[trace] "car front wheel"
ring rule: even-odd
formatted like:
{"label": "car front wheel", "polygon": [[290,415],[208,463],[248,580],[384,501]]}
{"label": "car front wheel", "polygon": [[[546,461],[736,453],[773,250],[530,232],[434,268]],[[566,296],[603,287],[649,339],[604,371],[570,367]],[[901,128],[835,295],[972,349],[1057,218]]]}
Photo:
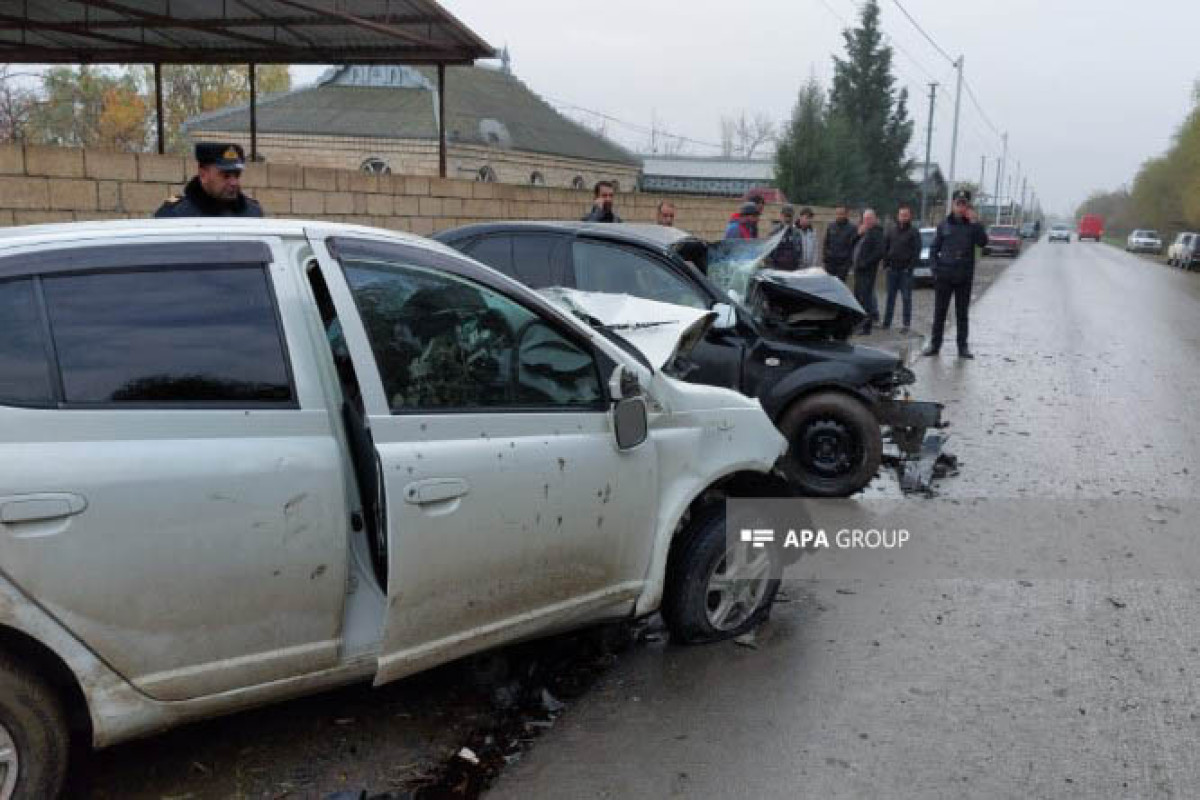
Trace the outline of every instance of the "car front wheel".
{"label": "car front wheel", "polygon": [[875,476],[881,463],[882,441],[879,423],[865,403],[850,395],[834,391],[822,391],[802,398],[792,405],[780,420],[779,427],[789,443],[789,450],[780,463],[780,468],[791,484],[806,495],[820,497],[846,497],[864,488]]}
{"label": "car front wheel", "polygon": [[5,656],[0,655],[0,800],[29,800],[58,797],[66,774],[69,749],[69,733],[61,702],[53,690],[34,674]]}
{"label": "car front wheel", "polygon": [[698,513],[680,533],[681,538],[669,561],[661,613],[674,641],[690,644],[714,642],[740,635],[754,627],[766,618],[779,588],[782,567],[773,550],[739,542],[728,543],[726,533],[726,516],[723,506],[718,505]]}

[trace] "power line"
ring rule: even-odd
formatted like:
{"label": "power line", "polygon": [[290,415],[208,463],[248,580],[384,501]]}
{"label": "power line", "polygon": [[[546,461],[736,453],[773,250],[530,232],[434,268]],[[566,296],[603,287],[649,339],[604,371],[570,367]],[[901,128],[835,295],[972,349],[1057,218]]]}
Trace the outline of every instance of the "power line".
{"label": "power line", "polygon": [[922,27],[900,2],[899,0],[892,0],[903,14],[931,45],[936,50],[948,61],[954,64],[956,60],[946,53]]}
{"label": "power line", "polygon": [[[605,113],[546,96],[542,94],[542,98],[548,102],[561,108],[569,109],[589,114],[645,135],[649,135],[655,132],[655,129],[627,121]],[[663,130],[656,131],[662,136],[691,144],[720,150],[724,149],[723,145],[690,138]]]}
{"label": "power line", "polygon": [[964,86],[970,99],[978,112],[988,126],[997,136],[1001,135],[997,126],[990,120],[977,99],[968,81],[964,80]]}

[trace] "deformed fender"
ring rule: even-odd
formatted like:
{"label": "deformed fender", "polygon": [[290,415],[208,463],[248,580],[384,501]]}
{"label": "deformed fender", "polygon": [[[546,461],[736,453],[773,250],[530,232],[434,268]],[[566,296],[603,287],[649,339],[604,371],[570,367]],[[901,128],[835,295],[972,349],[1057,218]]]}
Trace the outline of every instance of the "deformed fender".
{"label": "deformed fender", "polygon": [[764,383],[760,388],[759,395],[764,409],[771,419],[777,420],[798,395],[828,389],[843,391],[860,399],[872,408],[875,400],[862,388],[868,384],[872,374],[852,363],[841,361],[825,361],[811,364],[792,371],[773,384]]}
{"label": "deformed fender", "polygon": [[714,387],[694,387],[728,394],[743,402],[731,403],[729,407],[675,413],[652,421],[652,436],[656,447],[660,480],[660,497],[654,545],[644,587],[635,607],[635,615],[641,616],[652,612],[660,606],[664,588],[667,561],[673,537],[683,516],[693,501],[711,486],[732,475],[743,472],[768,473],[787,449],[787,443],[756,401]]}
{"label": "deformed fender", "polygon": [[40,643],[66,665],[83,694],[91,723],[94,746],[102,746],[110,740],[107,716],[100,710],[106,702],[115,701],[122,690],[133,691],[126,682],[56,620],[39,607],[5,576],[0,575],[0,624],[19,632]]}

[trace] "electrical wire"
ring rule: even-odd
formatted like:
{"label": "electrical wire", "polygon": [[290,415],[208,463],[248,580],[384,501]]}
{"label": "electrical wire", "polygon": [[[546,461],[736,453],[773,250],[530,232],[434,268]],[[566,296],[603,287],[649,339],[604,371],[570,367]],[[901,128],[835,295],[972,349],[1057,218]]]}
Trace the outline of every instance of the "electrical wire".
{"label": "electrical wire", "polygon": [[937,43],[924,29],[900,2],[899,0],[893,0],[896,6],[909,21],[922,35],[938,53],[940,53],[945,59],[953,64],[957,63],[955,59],[948,55],[944,49],[940,47]]}

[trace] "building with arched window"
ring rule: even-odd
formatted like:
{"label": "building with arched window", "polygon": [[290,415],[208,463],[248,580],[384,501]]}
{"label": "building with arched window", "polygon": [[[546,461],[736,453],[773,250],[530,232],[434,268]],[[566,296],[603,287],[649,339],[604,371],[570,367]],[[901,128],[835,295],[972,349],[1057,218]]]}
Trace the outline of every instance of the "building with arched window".
{"label": "building with arched window", "polygon": [[[426,67],[375,65],[336,67],[327,71],[315,84],[260,101],[257,113],[258,151],[268,162],[362,170],[378,174],[438,175],[438,108],[436,70]],[[445,93],[448,177],[565,188],[590,186],[605,178],[630,188],[637,185],[642,160],[620,146],[565,117],[510,73],[505,67],[447,67]],[[193,141],[247,141],[250,132],[249,108],[237,106],[206,113],[188,121],[185,128]]]}

